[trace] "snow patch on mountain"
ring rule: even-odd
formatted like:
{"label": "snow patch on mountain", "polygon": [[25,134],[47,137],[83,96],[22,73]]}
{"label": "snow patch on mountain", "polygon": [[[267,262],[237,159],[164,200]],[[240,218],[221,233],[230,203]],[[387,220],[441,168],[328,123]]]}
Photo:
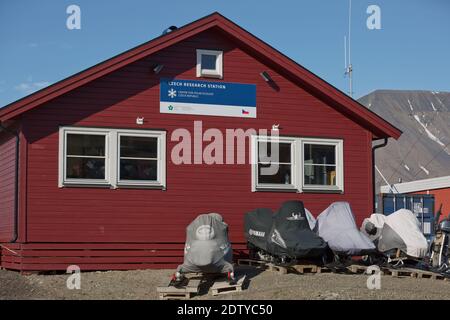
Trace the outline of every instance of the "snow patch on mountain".
{"label": "snow patch on mountain", "polygon": [[436,111],[437,111],[437,110],[434,105],[433,102],[430,102],[433,110]]}
{"label": "snow patch on mountain", "polygon": [[419,164],[420,169],[421,169],[427,174],[425,175],[429,175],[430,174],[429,170],[427,170],[424,166],[420,165]]}
{"label": "snow patch on mountain", "polygon": [[442,147],[443,147],[445,152],[450,155],[450,151],[447,148],[446,144],[444,143],[437,137],[427,128],[427,124],[422,123],[419,116],[416,114],[415,116],[414,114],[414,119],[420,124],[429,138],[437,143]]}
{"label": "snow patch on mountain", "polygon": [[414,111],[413,107],[409,99],[407,99],[409,106],[412,112],[413,111]]}

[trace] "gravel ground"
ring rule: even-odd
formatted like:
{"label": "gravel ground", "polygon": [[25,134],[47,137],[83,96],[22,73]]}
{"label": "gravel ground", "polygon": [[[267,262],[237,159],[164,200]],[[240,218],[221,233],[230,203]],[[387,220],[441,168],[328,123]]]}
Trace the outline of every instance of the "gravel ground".
{"label": "gravel ground", "polygon": [[[208,285],[201,288],[200,293],[195,299],[352,299],[450,299],[450,281],[423,279],[416,279],[407,277],[397,278],[389,276],[381,276],[381,290],[369,290],[366,285],[367,275],[349,275],[328,273],[299,275],[295,274],[280,275],[267,271],[262,272],[253,268],[245,268],[241,267],[235,271],[238,275],[243,273],[247,274],[248,281],[242,293],[234,293],[213,297],[209,291]],[[167,283],[174,270],[109,271],[105,272],[87,272],[81,274],[81,290],[69,290],[66,286],[68,275],[64,274],[54,275],[32,275],[24,276],[12,271],[0,270],[0,299],[157,299],[156,287]]]}

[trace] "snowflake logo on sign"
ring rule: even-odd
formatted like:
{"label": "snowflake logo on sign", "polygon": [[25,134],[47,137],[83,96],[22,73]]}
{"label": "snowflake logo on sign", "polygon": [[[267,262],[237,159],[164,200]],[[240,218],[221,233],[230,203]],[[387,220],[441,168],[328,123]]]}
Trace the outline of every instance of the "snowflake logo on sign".
{"label": "snowflake logo on sign", "polygon": [[176,89],[175,91],[172,87],[168,92],[168,96],[171,98],[173,98],[177,96],[177,94]]}

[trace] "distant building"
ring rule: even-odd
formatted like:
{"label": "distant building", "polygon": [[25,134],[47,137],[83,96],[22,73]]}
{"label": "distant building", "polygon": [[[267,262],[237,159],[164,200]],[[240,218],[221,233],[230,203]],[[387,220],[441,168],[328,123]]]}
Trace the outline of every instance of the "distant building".
{"label": "distant building", "polygon": [[416,194],[431,194],[435,196],[435,207],[437,211],[442,203],[442,214],[446,215],[450,214],[450,175],[441,177],[419,180],[414,181],[395,184],[391,186],[385,185],[380,188],[381,193],[393,193]]}

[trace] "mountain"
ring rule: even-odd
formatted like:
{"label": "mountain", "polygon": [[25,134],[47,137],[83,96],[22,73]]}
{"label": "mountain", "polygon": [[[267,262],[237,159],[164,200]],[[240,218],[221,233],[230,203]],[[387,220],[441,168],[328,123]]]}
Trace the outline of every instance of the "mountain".
{"label": "mountain", "polygon": [[[376,165],[390,184],[398,183],[400,178],[403,182],[450,175],[450,92],[422,91],[377,90],[357,100],[362,104],[404,132],[399,140],[389,139],[388,146],[376,150]],[[378,173],[376,173],[376,185],[379,192],[379,186],[386,184]]]}

